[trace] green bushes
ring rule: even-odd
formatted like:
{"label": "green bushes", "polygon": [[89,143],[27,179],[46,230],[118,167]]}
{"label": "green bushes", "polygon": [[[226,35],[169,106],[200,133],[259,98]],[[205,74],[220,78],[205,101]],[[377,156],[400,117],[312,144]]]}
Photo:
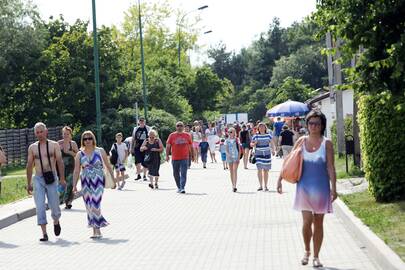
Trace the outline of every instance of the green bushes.
{"label": "green bushes", "polygon": [[[346,116],[344,120],[345,136],[351,135],[352,137],[353,135],[353,117],[349,116]],[[336,120],[334,120],[332,125],[331,128],[331,139],[335,150],[336,148],[337,150],[337,133],[336,124]]]}
{"label": "green bushes", "polygon": [[405,96],[395,96],[388,92],[381,92],[380,94],[370,95],[361,95],[359,102],[359,113],[360,135],[363,160],[363,165],[366,177],[370,184],[370,189],[377,201],[388,201],[401,200],[405,199],[405,126],[404,122],[405,106]]}

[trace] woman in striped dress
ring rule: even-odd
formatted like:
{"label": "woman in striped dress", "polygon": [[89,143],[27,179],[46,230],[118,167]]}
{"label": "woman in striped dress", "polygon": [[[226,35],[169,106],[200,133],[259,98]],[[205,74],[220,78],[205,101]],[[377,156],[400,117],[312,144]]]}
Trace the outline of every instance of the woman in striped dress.
{"label": "woman in striped dress", "polygon": [[93,228],[93,234],[90,238],[97,239],[102,237],[100,230],[100,228],[108,225],[108,223],[102,215],[100,210],[102,197],[104,191],[105,179],[103,169],[104,163],[108,170],[114,180],[113,172],[108,160],[105,150],[96,146],[96,139],[94,135],[91,131],[85,131],[81,137],[81,149],[77,154],[75,158],[75,165],[73,187],[75,193],[77,190],[76,185],[80,174],[83,198],[86,207],[88,223],[88,226]]}
{"label": "woman in striped dress", "polygon": [[262,122],[258,124],[258,133],[254,135],[252,139],[251,146],[255,148],[255,152],[256,164],[258,170],[258,174],[259,186],[258,191],[263,191],[263,183],[264,185],[264,191],[268,191],[268,186],[267,188],[269,173],[270,168],[271,170],[271,154],[275,154],[274,150],[275,148],[274,142],[273,142],[271,134],[268,133],[267,128],[268,127]]}

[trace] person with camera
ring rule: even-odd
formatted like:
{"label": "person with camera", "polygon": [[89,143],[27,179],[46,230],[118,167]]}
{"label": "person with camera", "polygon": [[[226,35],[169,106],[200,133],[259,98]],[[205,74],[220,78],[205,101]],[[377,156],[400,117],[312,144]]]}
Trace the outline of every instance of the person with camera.
{"label": "person with camera", "polygon": [[144,159],[145,153],[140,150],[141,147],[144,141],[147,139],[149,132],[151,129],[150,127],[146,125],[146,121],[145,118],[141,117],[138,122],[138,126],[134,127],[132,135],[132,139],[131,152],[135,159],[135,162],[137,177],[135,180],[140,180],[142,179],[141,174],[143,171],[143,180],[147,182],[147,167],[144,163]]}
{"label": "person with camera", "polygon": [[[57,168],[60,176],[60,183],[62,186],[66,186],[63,161],[60,148],[57,142],[47,139],[48,131],[45,124],[41,122],[35,124],[34,131],[38,141],[30,145],[28,149],[28,154],[26,170],[27,182],[27,188],[28,194],[34,194],[34,199],[36,207],[37,222],[41,227],[43,236],[39,241],[48,241],[48,236],[46,227],[47,223],[45,198],[47,198],[49,208],[51,209],[51,215],[54,222],[54,232],[56,236],[59,236],[61,232],[61,228],[59,220],[61,216],[61,211],[59,205],[59,197],[57,189],[59,180],[57,175]],[[34,166],[35,170],[34,182],[32,184],[32,172]]]}

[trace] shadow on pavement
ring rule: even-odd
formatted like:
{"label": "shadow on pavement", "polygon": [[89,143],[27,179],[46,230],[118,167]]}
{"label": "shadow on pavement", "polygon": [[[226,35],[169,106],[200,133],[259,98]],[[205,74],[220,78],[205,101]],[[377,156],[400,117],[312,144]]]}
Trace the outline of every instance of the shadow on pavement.
{"label": "shadow on pavement", "polygon": [[54,242],[49,241],[47,242],[43,242],[44,245],[55,246],[66,247],[70,247],[74,245],[78,245],[81,243],[77,242],[74,242],[66,240],[59,238]]}
{"label": "shadow on pavement", "polygon": [[209,194],[206,193],[187,193],[187,191],[184,195],[200,196],[204,196]]}
{"label": "shadow on pavement", "polygon": [[160,188],[156,189],[157,191],[161,190],[162,191],[172,191],[177,189],[173,188],[162,188],[158,187]]}
{"label": "shadow on pavement", "polygon": [[85,213],[86,211],[87,210],[79,209],[75,209],[71,208],[73,209],[63,209],[64,212],[78,212]]}
{"label": "shadow on pavement", "polygon": [[[342,268],[326,267],[320,267],[322,268],[318,268],[316,269],[326,270],[356,270],[358,269],[352,268]],[[313,268],[315,269],[317,268]]]}
{"label": "shadow on pavement", "polygon": [[10,249],[20,247],[18,246],[13,244],[5,243],[0,241],[0,248],[5,248]]}
{"label": "shadow on pavement", "polygon": [[93,242],[96,243],[101,243],[110,245],[114,245],[128,242],[130,240],[128,239],[116,239],[106,238],[103,238],[99,239],[94,239]]}

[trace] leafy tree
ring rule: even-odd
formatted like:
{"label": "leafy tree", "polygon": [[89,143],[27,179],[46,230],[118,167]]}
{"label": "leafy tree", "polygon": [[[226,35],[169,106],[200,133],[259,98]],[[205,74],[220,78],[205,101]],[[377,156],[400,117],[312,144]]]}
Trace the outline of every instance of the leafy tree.
{"label": "leafy tree", "polygon": [[326,59],[320,52],[320,47],[306,46],[287,56],[283,56],[278,60],[277,60],[273,69],[273,74],[270,85],[273,87],[279,87],[288,76],[296,79],[301,79],[304,83],[309,85],[314,88],[320,88],[327,83],[327,74]]}

